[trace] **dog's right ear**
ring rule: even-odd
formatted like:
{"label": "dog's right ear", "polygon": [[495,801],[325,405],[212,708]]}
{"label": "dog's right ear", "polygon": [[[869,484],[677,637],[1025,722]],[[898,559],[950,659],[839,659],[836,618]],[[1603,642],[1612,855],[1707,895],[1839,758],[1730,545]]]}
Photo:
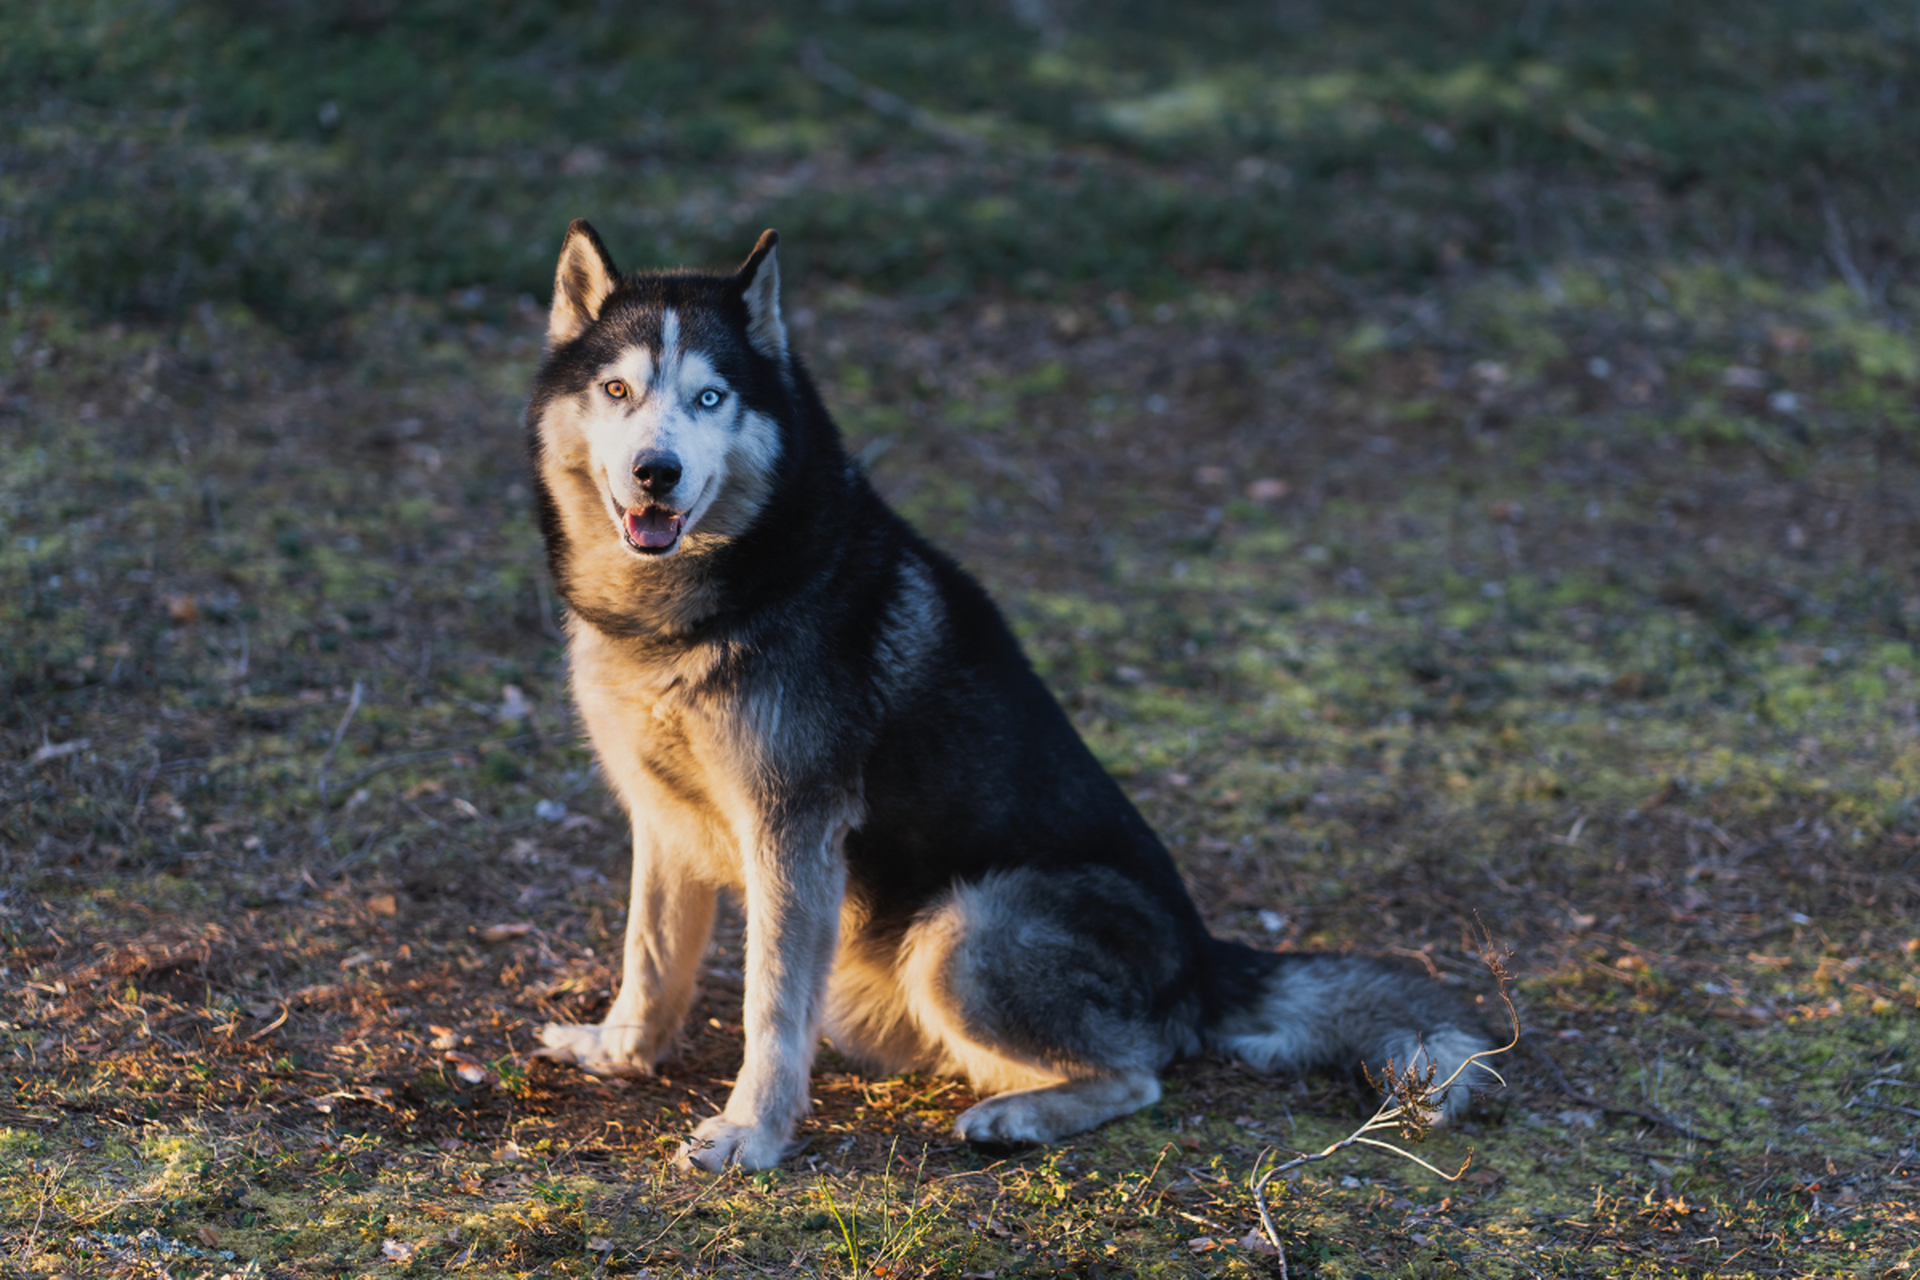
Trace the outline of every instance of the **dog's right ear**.
{"label": "dog's right ear", "polygon": [[587,220],[577,219],[571,223],[559,258],[549,319],[548,344],[551,350],[577,337],[596,319],[603,304],[617,283],[618,272],[605,246]]}

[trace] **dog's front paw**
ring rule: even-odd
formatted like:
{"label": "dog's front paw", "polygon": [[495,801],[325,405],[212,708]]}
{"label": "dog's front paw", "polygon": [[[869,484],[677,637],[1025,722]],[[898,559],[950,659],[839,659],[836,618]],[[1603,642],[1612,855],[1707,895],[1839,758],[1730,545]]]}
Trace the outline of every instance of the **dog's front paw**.
{"label": "dog's front paw", "polygon": [[716,1115],[698,1126],[689,1140],[682,1145],[676,1161],[682,1168],[716,1173],[731,1165],[746,1170],[760,1170],[776,1166],[784,1154],[789,1140],[784,1133],[762,1127],[738,1125]]}
{"label": "dog's front paw", "polygon": [[645,1049],[644,1027],[631,1023],[610,1023],[600,1025],[548,1024],[539,1031],[543,1047],[535,1051],[535,1056],[580,1067],[592,1074],[603,1077],[635,1077],[652,1074],[654,1056]]}

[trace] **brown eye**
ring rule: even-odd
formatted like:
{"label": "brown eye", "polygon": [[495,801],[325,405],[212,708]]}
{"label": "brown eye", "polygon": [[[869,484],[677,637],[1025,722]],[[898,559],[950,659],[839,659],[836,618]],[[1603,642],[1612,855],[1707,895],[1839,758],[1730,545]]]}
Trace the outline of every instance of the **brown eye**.
{"label": "brown eye", "polygon": [[621,379],[612,379],[605,383],[603,388],[610,397],[619,400],[627,398],[629,394],[629,386]]}

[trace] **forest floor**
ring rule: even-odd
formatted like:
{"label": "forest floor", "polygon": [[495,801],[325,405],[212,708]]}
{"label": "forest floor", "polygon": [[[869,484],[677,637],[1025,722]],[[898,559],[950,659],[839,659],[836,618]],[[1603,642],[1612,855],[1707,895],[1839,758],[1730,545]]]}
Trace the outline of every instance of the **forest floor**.
{"label": "forest floor", "polygon": [[[538,99],[537,86],[612,74],[583,36],[500,53],[451,18],[441,57],[523,105],[427,160],[405,149],[455,87],[386,63],[399,17],[367,4],[313,35],[199,6],[177,38],[30,8],[0,26],[45,81],[33,112],[9,120],[0,573],[0,1272],[26,1276],[657,1275],[1907,1276],[1920,1258],[1920,361],[1900,272],[1915,232],[1885,215],[1887,177],[1821,133],[1826,177],[1742,218],[1737,121],[1686,132],[1681,90],[1634,142],[1631,77],[1605,92],[1552,23],[1515,52],[1507,19],[1461,8],[1459,40],[1377,74],[1368,35],[1321,18],[1274,46],[1329,63],[1297,100],[1235,76],[1228,29],[1185,32],[1219,74],[1196,82],[1098,29],[1034,32],[976,15],[842,16],[812,45],[791,17],[742,24],[728,74],[687,87],[687,30],[607,38],[703,106],[663,117],[649,98],[593,136],[575,98]],[[989,1159],[952,1137],[968,1089],[944,1078],[867,1079],[823,1049],[799,1149],[777,1172],[690,1179],[668,1157],[725,1096],[741,1052],[739,917],[724,920],[683,1045],[651,1080],[605,1083],[527,1056],[542,1022],[592,1020],[609,1004],[625,907],[624,824],[578,734],[522,458],[520,406],[541,349],[545,275],[569,216],[593,216],[622,266],[737,263],[762,225],[781,226],[792,336],[883,494],[986,583],[1094,749],[1169,842],[1211,928],[1254,943],[1408,956],[1505,1015],[1481,942],[1502,954],[1522,1038],[1499,1063],[1510,1087],[1418,1148],[1451,1182],[1387,1152],[1347,1150],[1266,1193],[1285,1258],[1262,1233],[1250,1183],[1264,1162],[1341,1139],[1366,1116],[1345,1082],[1265,1078],[1208,1058],[1172,1068],[1158,1106],[1052,1148]],[[1745,52],[1694,70],[1828,84],[1831,110],[1914,82],[1920,44],[1849,45],[1864,7],[1814,21],[1824,73]],[[936,76],[938,56],[1008,79],[1000,115]],[[1384,34],[1417,46],[1422,19],[1387,5]],[[352,141],[385,71],[391,118]],[[1323,237],[1267,251],[1260,237],[1311,226]],[[61,213],[57,247],[24,237]]]}

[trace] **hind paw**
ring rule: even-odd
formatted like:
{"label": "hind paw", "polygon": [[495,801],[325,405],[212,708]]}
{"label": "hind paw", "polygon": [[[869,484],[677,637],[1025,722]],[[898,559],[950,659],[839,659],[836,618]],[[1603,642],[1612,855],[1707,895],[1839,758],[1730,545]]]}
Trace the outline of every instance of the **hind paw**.
{"label": "hind paw", "polygon": [[1055,1137],[1043,1111],[1030,1097],[1012,1094],[989,1099],[975,1105],[960,1116],[955,1125],[957,1135],[970,1144],[992,1146],[1015,1146],[1048,1143]]}
{"label": "hind paw", "polygon": [[959,1117],[955,1128],[960,1138],[975,1145],[1006,1146],[1047,1143],[1085,1130],[1153,1103],[1161,1096],[1157,1080],[1147,1072],[1131,1072],[1117,1076],[1084,1080],[1000,1094],[977,1104]]}
{"label": "hind paw", "polygon": [[539,1031],[543,1047],[535,1051],[535,1056],[579,1067],[596,1076],[609,1077],[634,1077],[651,1075],[656,1054],[648,1051],[643,1026],[622,1023],[596,1025],[548,1024]]}

